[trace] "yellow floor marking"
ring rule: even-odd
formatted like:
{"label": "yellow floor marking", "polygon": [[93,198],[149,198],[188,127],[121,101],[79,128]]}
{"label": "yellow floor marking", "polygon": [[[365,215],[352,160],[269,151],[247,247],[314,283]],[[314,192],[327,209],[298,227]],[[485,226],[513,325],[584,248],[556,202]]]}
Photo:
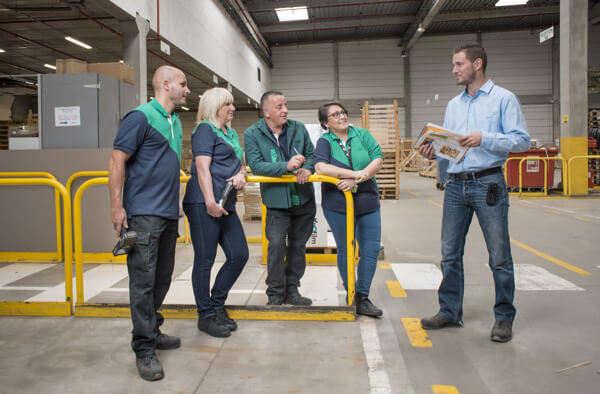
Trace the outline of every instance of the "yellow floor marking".
{"label": "yellow floor marking", "polygon": [[445,385],[432,385],[432,390],[434,394],[459,394],[459,392],[455,386]]}
{"label": "yellow floor marking", "polygon": [[408,297],[406,292],[398,281],[386,281],[389,291],[392,297],[397,298],[404,298]]}
{"label": "yellow floor marking", "polygon": [[419,318],[403,318],[401,319],[408,337],[413,347],[431,347],[433,346],[428,336],[426,331],[421,327]]}
{"label": "yellow floor marking", "polygon": [[444,207],[442,205],[442,204],[439,203],[432,200],[428,200],[428,202],[440,208]]}
{"label": "yellow floor marking", "polygon": [[578,216],[575,216],[576,219],[587,222],[591,222],[591,220],[590,219]]}
{"label": "yellow floor marking", "polygon": [[545,213],[546,212],[559,215],[561,214],[561,212],[551,209],[545,209]]}
{"label": "yellow floor marking", "polygon": [[388,259],[386,258],[379,263],[379,268],[382,269],[391,269],[391,266]]}
{"label": "yellow floor marking", "polygon": [[520,247],[540,257],[569,270],[576,273],[584,275],[592,275],[591,273],[580,268],[572,265],[535,249],[516,240],[511,237],[511,242]]}

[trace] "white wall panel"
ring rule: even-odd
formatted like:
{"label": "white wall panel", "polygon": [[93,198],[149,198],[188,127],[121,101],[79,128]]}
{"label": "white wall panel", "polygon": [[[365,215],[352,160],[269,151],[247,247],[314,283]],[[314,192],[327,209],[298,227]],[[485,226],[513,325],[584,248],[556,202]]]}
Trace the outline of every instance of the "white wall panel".
{"label": "white wall panel", "polygon": [[272,62],[274,66],[271,73],[271,79],[270,90],[281,91],[286,97],[288,101],[330,99],[334,97],[334,68],[333,45],[329,44],[316,44],[278,47],[272,47]]}
{"label": "white wall panel", "polygon": [[[261,61],[235,23],[221,7],[216,0],[188,1],[184,0],[172,0],[168,2],[162,2],[160,8],[160,34],[167,40],[180,48],[196,60],[210,69],[221,78],[223,78],[257,102],[270,83],[270,74],[268,66]],[[136,12],[150,21],[151,28],[156,31],[157,27],[157,16],[156,3],[145,0],[110,0],[135,18]],[[257,77],[257,68],[261,69],[261,82]]]}
{"label": "white wall panel", "polygon": [[473,35],[461,35],[426,37],[420,39],[410,53],[409,57],[410,63],[411,121],[412,137],[417,136],[427,122],[431,122],[442,125],[446,106],[449,100],[461,92],[461,88],[456,85],[452,72],[452,54],[455,47],[462,42],[474,42],[477,36]]}
{"label": "white wall panel", "polygon": [[523,112],[531,139],[536,139],[539,144],[548,144],[553,143],[552,126],[552,104],[541,104],[539,105],[524,105],[522,108]]}
{"label": "white wall panel", "polygon": [[539,34],[525,31],[489,33],[482,35],[482,43],[488,55],[488,65],[486,75],[499,85],[511,91],[517,95],[552,95],[552,44],[550,40],[539,44]]}
{"label": "white wall panel", "polygon": [[307,110],[290,110],[288,113],[288,119],[292,119],[301,122],[305,124],[317,124],[319,123],[317,114],[318,108]]}
{"label": "white wall panel", "polygon": [[404,96],[403,81],[403,62],[400,49],[397,45],[398,40],[381,40],[350,42],[339,43],[339,84],[340,98],[362,99],[375,98],[399,98]]}

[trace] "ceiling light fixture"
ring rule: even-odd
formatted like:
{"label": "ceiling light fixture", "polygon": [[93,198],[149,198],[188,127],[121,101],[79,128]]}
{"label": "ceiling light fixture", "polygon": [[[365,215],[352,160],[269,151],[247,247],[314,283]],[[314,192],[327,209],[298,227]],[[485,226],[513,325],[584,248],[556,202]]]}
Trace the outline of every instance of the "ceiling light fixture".
{"label": "ceiling light fixture", "polygon": [[184,111],[189,111],[189,108],[185,106],[181,106],[181,109],[186,110]]}
{"label": "ceiling light fixture", "polygon": [[527,4],[528,0],[500,0],[494,5],[497,7],[505,6],[509,6],[522,5]]}
{"label": "ceiling light fixture", "polygon": [[5,53],[6,51],[4,49],[0,49],[0,53]]}
{"label": "ceiling light fixture", "polygon": [[65,40],[66,40],[73,43],[86,49],[90,49],[93,48],[89,45],[74,38],[69,36],[65,36]]}
{"label": "ceiling light fixture", "polygon": [[423,24],[419,24],[417,30],[417,32],[421,33],[425,32],[425,28],[421,25]]}
{"label": "ceiling light fixture", "polygon": [[54,70],[56,70],[56,66],[49,64],[45,63],[47,64],[44,64],[44,67]]}
{"label": "ceiling light fixture", "polygon": [[300,21],[309,19],[307,10],[307,6],[299,6],[301,7],[281,8],[276,8],[275,11],[280,22]]}

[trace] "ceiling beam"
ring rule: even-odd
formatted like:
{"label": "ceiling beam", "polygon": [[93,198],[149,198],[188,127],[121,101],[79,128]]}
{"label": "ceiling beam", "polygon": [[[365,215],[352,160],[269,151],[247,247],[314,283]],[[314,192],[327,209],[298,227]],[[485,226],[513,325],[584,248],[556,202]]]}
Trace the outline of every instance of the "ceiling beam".
{"label": "ceiling beam", "polygon": [[377,26],[394,25],[409,24],[414,20],[414,16],[402,16],[384,17],[351,18],[347,17],[336,20],[331,20],[320,22],[313,22],[309,21],[299,22],[289,22],[270,25],[261,25],[260,29],[263,34],[274,33],[303,31],[324,30],[330,30],[346,28],[366,27]]}
{"label": "ceiling beam", "polygon": [[416,19],[407,30],[402,40],[403,52],[409,52],[410,50],[416,43],[420,37],[426,30],[438,13],[439,13],[446,1],[447,0],[432,0],[423,4],[418,13]]}
{"label": "ceiling beam", "polygon": [[379,1],[357,0],[249,0],[245,1],[248,12],[272,12],[276,8],[286,8],[304,6],[311,8],[329,7],[352,6],[366,5],[371,6],[381,4],[385,5],[390,4],[411,3],[420,2],[423,0],[385,0]]}
{"label": "ceiling beam", "polygon": [[531,16],[535,16],[547,14],[560,14],[560,6],[541,6],[537,7],[524,7],[520,8],[508,7],[508,9],[500,8],[484,8],[477,10],[466,12],[446,12],[440,13],[433,18],[433,23],[469,20],[493,19],[498,18],[507,18]]}

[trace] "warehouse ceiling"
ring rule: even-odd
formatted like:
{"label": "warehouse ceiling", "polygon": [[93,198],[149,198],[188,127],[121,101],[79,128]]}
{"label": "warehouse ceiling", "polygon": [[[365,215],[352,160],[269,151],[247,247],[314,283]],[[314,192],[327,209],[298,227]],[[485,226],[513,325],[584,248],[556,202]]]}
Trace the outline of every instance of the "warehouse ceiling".
{"label": "warehouse ceiling", "polygon": [[[218,2],[237,24],[259,56],[269,64],[272,46],[320,42],[388,38],[398,38],[399,51],[409,52],[421,36],[530,29],[537,32],[559,23],[560,1],[531,0],[524,6],[495,7],[496,0],[222,0],[213,0]],[[36,74],[53,72],[43,64],[54,64],[58,58],[74,58],[92,62],[114,62],[122,59],[122,33],[120,21],[132,21],[132,17],[107,0],[0,0],[0,49],[4,50],[0,55],[0,93],[16,94],[36,94]],[[170,56],[160,52],[160,38],[155,31],[150,31],[147,42],[148,76],[161,64],[173,64],[184,71],[193,92],[188,101],[191,109],[198,105],[198,94],[213,85],[213,75],[219,73],[208,69],[172,44]],[[274,9],[307,6],[309,21],[291,22],[279,22]],[[589,0],[590,24],[600,23],[600,0]],[[237,108],[254,108],[254,102],[248,104],[248,97],[233,87]],[[84,49],[65,40],[64,36],[72,36],[91,45],[91,50]],[[228,83],[219,78],[223,87]]]}

